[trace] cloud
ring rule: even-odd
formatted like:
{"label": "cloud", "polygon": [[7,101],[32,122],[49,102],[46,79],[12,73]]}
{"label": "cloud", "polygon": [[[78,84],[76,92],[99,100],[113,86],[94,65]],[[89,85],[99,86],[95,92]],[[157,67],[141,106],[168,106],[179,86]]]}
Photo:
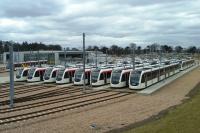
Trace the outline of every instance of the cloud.
{"label": "cloud", "polygon": [[132,42],[135,42],[141,45],[157,42],[164,44],[177,45],[183,45],[185,46],[197,44],[199,43],[200,25],[200,10],[198,6],[200,2],[199,0],[193,0],[189,1],[183,0],[165,0],[167,1],[155,0],[151,1],[147,0],[108,0],[98,0],[94,1],[90,0],[68,0],[64,1],[54,0],[36,0],[32,1],[28,0],[20,0],[16,1],[6,0],[0,0],[0,7],[1,9],[0,14],[0,33],[1,39],[7,40],[24,41],[40,41],[50,43],[62,44],[64,46],[71,46],[80,47],[82,40],[81,36],[84,31],[86,33],[87,45],[110,45],[115,44],[123,46],[128,45]]}
{"label": "cloud", "polygon": [[2,10],[1,12],[1,16],[10,17],[31,17],[44,16],[53,15],[55,11],[56,12],[61,10],[59,9],[62,8],[62,5],[57,2],[58,1],[52,0],[19,0],[15,1],[11,0],[1,0],[0,3],[0,8],[5,10]]}

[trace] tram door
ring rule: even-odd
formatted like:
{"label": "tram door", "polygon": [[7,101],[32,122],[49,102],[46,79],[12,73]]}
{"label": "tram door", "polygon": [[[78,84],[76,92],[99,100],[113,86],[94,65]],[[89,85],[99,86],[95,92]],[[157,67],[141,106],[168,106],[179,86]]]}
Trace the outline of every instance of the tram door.
{"label": "tram door", "polygon": [[158,83],[160,80],[160,71],[161,73],[160,68],[157,72],[157,77]]}
{"label": "tram door", "polygon": [[129,84],[129,77],[130,73],[125,73],[126,82],[126,86],[130,85]]}
{"label": "tram door", "polygon": [[108,72],[104,73],[104,84],[108,83],[107,82],[107,73]]}
{"label": "tram door", "polygon": [[57,69],[56,71],[53,71],[52,76],[52,78],[56,78],[57,73]]}
{"label": "tram door", "polygon": [[166,68],[164,68],[164,77],[165,75],[164,79],[166,79],[166,75],[167,71],[166,73]]}
{"label": "tram door", "polygon": [[148,83],[147,74],[144,74],[145,76],[145,89],[147,86],[147,81]]}
{"label": "tram door", "polygon": [[68,72],[69,76],[69,82],[71,83],[72,82],[72,78],[73,76],[72,71],[70,71]]}
{"label": "tram door", "polygon": [[86,84],[90,84],[90,72],[86,72],[85,75]]}
{"label": "tram door", "polygon": [[40,71],[36,71],[36,76],[39,77],[40,77],[40,81],[43,81],[43,74],[41,69]]}

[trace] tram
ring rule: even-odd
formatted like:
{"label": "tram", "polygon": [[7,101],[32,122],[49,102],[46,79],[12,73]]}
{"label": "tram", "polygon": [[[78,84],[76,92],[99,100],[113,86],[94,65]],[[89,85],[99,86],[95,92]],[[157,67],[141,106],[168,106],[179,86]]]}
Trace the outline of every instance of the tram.
{"label": "tram", "polygon": [[41,68],[34,67],[30,68],[30,70],[28,71],[28,75],[27,82],[34,82],[43,81],[43,78],[46,68]]}
{"label": "tram", "polygon": [[112,68],[95,68],[97,69],[93,69],[91,73],[91,82],[92,86],[99,86],[107,84],[111,83],[110,82],[111,75],[112,71]]}
{"label": "tram", "polygon": [[75,72],[78,68],[63,68],[65,69],[60,69],[58,72],[56,79],[56,83],[59,84],[71,83],[74,82],[74,78]]}

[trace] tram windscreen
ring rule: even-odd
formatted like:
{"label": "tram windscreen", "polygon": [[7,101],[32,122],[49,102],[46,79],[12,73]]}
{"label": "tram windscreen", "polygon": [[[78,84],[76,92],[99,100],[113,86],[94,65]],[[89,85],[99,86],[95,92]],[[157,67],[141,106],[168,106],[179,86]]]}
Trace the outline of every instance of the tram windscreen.
{"label": "tram windscreen", "polygon": [[139,81],[141,76],[141,71],[134,71],[131,73],[130,80],[131,85],[135,86],[139,85]]}
{"label": "tram windscreen", "polygon": [[28,77],[32,77],[36,69],[37,68],[31,68],[28,73]]}
{"label": "tram windscreen", "polygon": [[97,81],[99,76],[100,70],[99,69],[95,69],[95,71],[94,69],[91,75],[92,79],[92,83],[98,82]]}
{"label": "tram windscreen", "polygon": [[112,76],[111,80],[112,84],[118,84],[120,79],[121,73],[123,71],[119,70],[115,70],[112,72]]}
{"label": "tram windscreen", "polygon": [[80,82],[83,74],[83,70],[78,70],[75,74],[75,79],[73,79],[77,82]]}
{"label": "tram windscreen", "polygon": [[57,80],[60,80],[58,81],[62,80],[63,74],[65,70],[63,69],[61,70],[59,70],[57,76]]}
{"label": "tram windscreen", "polygon": [[20,78],[22,74],[23,70],[24,69],[18,69],[16,74],[16,78]]}
{"label": "tram windscreen", "polygon": [[54,68],[47,68],[44,75],[44,78],[49,78],[53,69]]}

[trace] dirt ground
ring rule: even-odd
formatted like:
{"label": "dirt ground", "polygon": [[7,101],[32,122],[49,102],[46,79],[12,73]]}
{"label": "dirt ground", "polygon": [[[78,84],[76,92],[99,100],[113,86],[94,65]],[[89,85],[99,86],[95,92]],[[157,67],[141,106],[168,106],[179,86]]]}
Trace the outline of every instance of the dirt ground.
{"label": "dirt ground", "polygon": [[108,102],[98,105],[93,105],[75,110],[71,111],[66,111],[62,113],[57,114],[53,117],[49,118],[48,117],[44,120],[34,122],[34,120],[24,125],[13,127],[6,129],[0,130],[1,133],[36,133],[34,132],[41,133],[68,133],[66,132],[73,133],[81,133],[106,132],[115,129],[124,127],[129,125],[146,119],[152,116],[156,115],[161,111],[173,106],[180,104],[183,100],[187,98],[186,95],[199,83],[200,79],[200,68],[198,68],[176,80],[170,84],[162,88],[162,89],[151,95],[145,96],[137,94],[134,94],[124,98],[118,99],[116,101]]}

